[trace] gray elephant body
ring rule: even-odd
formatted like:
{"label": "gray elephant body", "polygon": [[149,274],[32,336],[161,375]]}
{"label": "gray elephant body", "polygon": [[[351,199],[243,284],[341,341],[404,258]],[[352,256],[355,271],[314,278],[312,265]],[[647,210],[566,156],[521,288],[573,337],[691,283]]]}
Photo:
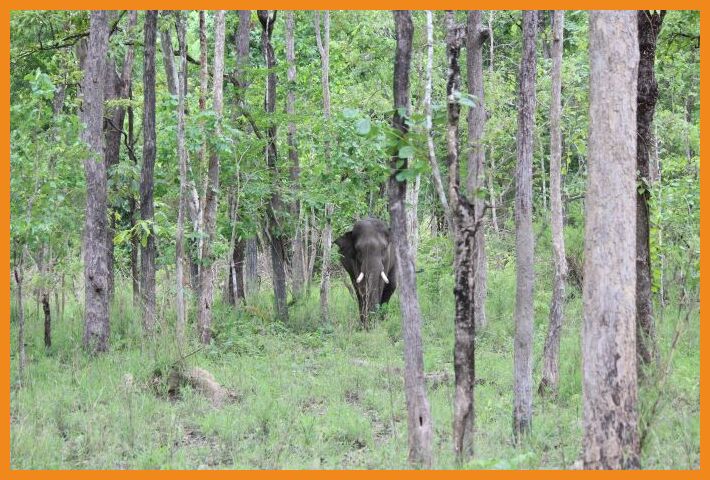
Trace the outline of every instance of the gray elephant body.
{"label": "gray elephant body", "polygon": [[341,262],[351,279],[358,299],[361,322],[367,329],[369,314],[378,308],[380,304],[388,302],[396,287],[396,266],[394,249],[389,228],[384,222],[375,218],[366,218],[355,223],[352,230],[347,232],[334,241],[340,249],[341,257]]}

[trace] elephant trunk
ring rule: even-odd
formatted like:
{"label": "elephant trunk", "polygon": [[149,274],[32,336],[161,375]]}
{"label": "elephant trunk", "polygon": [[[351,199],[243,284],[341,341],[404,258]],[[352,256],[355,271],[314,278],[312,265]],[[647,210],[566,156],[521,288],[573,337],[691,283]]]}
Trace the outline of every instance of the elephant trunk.
{"label": "elephant trunk", "polygon": [[361,314],[366,324],[370,313],[374,312],[380,305],[384,288],[389,281],[387,277],[381,262],[373,262],[368,265],[364,265],[357,278],[361,280],[358,284],[362,289],[364,302]]}

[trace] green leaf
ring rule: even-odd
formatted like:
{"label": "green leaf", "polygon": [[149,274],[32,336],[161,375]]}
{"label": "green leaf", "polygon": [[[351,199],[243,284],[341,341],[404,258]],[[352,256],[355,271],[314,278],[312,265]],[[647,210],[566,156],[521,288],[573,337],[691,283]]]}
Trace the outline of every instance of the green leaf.
{"label": "green leaf", "polygon": [[415,153],[415,149],[413,146],[409,145],[404,145],[406,146],[401,147],[398,152],[398,157],[401,158],[405,159],[409,159],[413,158]]}
{"label": "green leaf", "polygon": [[345,108],[343,111],[343,117],[346,119],[351,120],[358,117],[359,115],[359,111],[355,109],[349,108]]}
{"label": "green leaf", "polygon": [[371,127],[371,122],[369,118],[364,118],[360,120],[359,120],[356,125],[356,130],[358,134],[363,136],[367,135],[370,131],[372,126]]}

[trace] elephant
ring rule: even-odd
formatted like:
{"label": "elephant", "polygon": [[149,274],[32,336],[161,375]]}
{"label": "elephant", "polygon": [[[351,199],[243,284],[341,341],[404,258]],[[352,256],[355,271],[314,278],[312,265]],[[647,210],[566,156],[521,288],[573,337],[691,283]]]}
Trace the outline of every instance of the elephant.
{"label": "elephant", "polygon": [[376,218],[366,218],[356,222],[352,229],[335,240],[341,254],[341,263],[349,275],[355,290],[359,306],[360,320],[364,328],[369,328],[369,315],[382,304],[388,302],[396,287],[396,267],[394,247],[390,230],[384,222]]}

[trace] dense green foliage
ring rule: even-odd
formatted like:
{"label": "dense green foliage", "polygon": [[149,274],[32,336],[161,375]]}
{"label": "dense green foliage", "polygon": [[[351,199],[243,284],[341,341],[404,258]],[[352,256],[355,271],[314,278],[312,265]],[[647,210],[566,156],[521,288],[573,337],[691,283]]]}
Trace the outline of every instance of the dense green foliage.
{"label": "dense green foliage", "polygon": [[[111,310],[110,353],[90,359],[80,348],[83,317],[82,231],[86,195],[77,90],[82,75],[72,47],[89,29],[86,11],[14,11],[11,16],[11,235],[13,259],[27,247],[25,303],[28,381],[11,396],[11,458],[13,468],[128,468],[403,467],[406,459],[406,419],[402,375],[402,345],[397,300],[387,305],[374,330],[362,331],[356,325],[357,307],[336,272],[331,294],[331,324],[320,324],[316,288],[292,304],[289,323],[275,322],[268,278],[243,306],[231,307],[217,294],[213,344],[186,358],[187,363],[203,366],[238,393],[238,400],[219,409],[188,387],[177,400],[167,397],[162,373],[184,354],[174,346],[175,237],[179,195],[175,99],[168,92],[161,54],[157,55],[157,151],[155,185],[160,341],[145,340],[129,294],[131,237],[149,232],[140,222],[131,228],[131,202],[137,200],[142,150],[140,139],[134,147],[137,164],[122,145],[120,161],[109,174],[110,215],[115,225],[116,291]],[[198,154],[205,139],[218,149],[222,158],[215,252],[220,286],[226,280],[231,228],[227,192],[232,192],[238,203],[237,234],[242,238],[261,236],[270,192],[276,187],[288,204],[297,198],[322,228],[325,203],[334,203],[333,227],[336,236],[366,214],[387,218],[387,200],[380,187],[389,175],[388,158],[393,151],[412,160],[403,180],[423,175],[419,202],[420,248],[417,254],[419,292],[422,305],[425,361],[435,429],[435,467],[454,468],[450,429],[453,392],[453,284],[451,240],[431,225],[443,225],[443,214],[428,176],[422,107],[426,60],[425,13],[415,12],[411,134],[402,140],[391,133],[394,30],[389,11],[331,12],[330,74],[333,118],[323,120],[319,53],[316,46],[312,12],[296,12],[296,114],[290,119],[284,111],[287,88],[283,12],[279,12],[273,35],[278,77],[276,112],[267,117],[262,106],[266,71],[260,45],[260,27],[253,12],[246,92],[225,81],[225,107],[220,136],[214,135],[215,112],[198,113],[199,65],[189,63],[187,136],[192,178],[200,194],[206,169]],[[484,12],[493,29],[493,52],[484,50],[485,144],[491,182],[482,194],[496,196],[499,232],[486,223],[489,268],[488,327],[477,337],[476,458],[469,468],[571,468],[581,448],[581,291],[588,122],[587,12],[566,13],[562,82],[563,196],[570,288],[563,339],[560,394],[555,400],[536,398],[533,437],[519,449],[510,445],[515,257],[513,212],[518,69],[521,47],[520,12]],[[652,200],[651,246],[660,359],[641,388],[641,427],[650,429],[641,457],[644,468],[697,468],[699,463],[699,73],[699,12],[669,11],[659,38],[656,67],[660,95],[656,111],[657,161],[649,188]],[[536,242],[534,373],[538,379],[552,285],[549,219],[550,16],[543,14],[540,24],[533,190]],[[142,138],[142,11],[134,38],[127,35],[125,15],[115,16],[109,54],[120,67],[126,46],[136,44],[132,99],[118,101],[134,110],[136,138]],[[446,63],[441,12],[435,12],[434,139],[439,159],[444,159]],[[41,286],[53,291],[54,343],[47,351],[42,344],[40,311],[33,294]],[[275,176],[266,168],[263,140],[253,133],[274,121],[278,126],[279,170]],[[285,124],[295,121],[301,168],[300,189],[290,183]],[[236,13],[228,12],[225,72],[229,76],[235,67]],[[199,59],[198,14],[188,13],[188,56]],[[64,84],[67,94],[59,114],[52,112],[56,90]],[[189,307],[189,353],[196,347],[193,306]],[[169,28],[177,50],[173,17],[161,16],[159,28]],[[252,124],[237,109],[237,93],[243,94]],[[212,13],[207,13],[209,56],[213,56]],[[283,216],[287,236],[294,233],[297,219]],[[50,267],[39,272],[43,247]],[[18,384],[14,356],[11,385]],[[464,109],[478,99],[461,97]],[[466,145],[466,129],[461,127],[461,146]]]}

